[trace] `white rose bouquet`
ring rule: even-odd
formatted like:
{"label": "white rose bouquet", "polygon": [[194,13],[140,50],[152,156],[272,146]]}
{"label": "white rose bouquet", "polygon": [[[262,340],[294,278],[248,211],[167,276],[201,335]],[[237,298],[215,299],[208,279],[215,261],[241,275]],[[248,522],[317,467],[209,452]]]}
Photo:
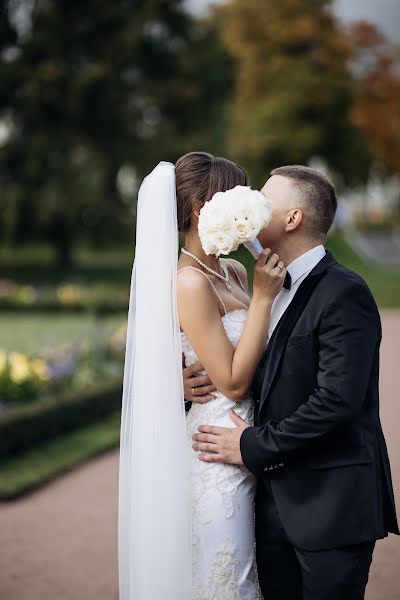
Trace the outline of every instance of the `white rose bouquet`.
{"label": "white rose bouquet", "polygon": [[201,242],[204,252],[208,255],[213,254],[218,257],[222,254],[228,254],[238,248],[242,242],[247,246],[255,243],[258,233],[269,224],[272,213],[271,201],[264,196],[261,192],[253,190],[246,186],[237,186],[233,189],[223,192],[218,192],[200,209],[198,229]]}

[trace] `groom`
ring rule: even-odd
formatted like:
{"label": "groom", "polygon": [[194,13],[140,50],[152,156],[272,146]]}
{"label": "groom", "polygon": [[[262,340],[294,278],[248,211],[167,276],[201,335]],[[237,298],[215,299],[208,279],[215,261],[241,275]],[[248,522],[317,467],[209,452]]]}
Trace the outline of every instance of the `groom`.
{"label": "groom", "polygon": [[[271,223],[258,237],[263,247],[271,247],[288,266],[292,286],[280,292],[272,308],[268,345],[254,376],[252,391],[255,402],[255,424],[251,427],[231,410],[234,429],[202,425],[194,436],[194,449],[201,451],[200,460],[244,465],[259,478],[255,503],[258,575],[265,600],[360,600],[364,597],[375,541],[392,533],[399,534],[387,451],[379,416],[379,352],[381,329],[379,314],[370,290],[361,278],[338,263],[324,248],[327,233],[334,220],[337,204],[334,185],[316,170],[301,166],[285,166],[274,170],[261,191],[272,200],[273,212]],[[194,377],[192,367],[184,370],[185,396],[187,400],[205,402],[214,388],[208,379]]]}

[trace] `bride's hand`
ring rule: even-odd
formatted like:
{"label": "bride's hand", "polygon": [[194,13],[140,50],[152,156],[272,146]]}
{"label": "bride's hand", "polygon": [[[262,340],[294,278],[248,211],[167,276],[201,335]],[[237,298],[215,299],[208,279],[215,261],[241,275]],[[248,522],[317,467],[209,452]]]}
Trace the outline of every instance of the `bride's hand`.
{"label": "bride's hand", "polygon": [[216,391],[216,389],[207,375],[200,374],[196,376],[197,373],[203,369],[202,363],[195,363],[194,365],[184,368],[183,369],[184,399],[188,401],[200,403],[206,403],[215,399],[215,396],[211,393]]}
{"label": "bride's hand", "polygon": [[281,290],[285,281],[286,271],[284,264],[279,258],[278,254],[273,254],[269,248],[263,250],[263,251],[258,258],[255,267],[253,285],[253,298],[267,300],[272,302]]}

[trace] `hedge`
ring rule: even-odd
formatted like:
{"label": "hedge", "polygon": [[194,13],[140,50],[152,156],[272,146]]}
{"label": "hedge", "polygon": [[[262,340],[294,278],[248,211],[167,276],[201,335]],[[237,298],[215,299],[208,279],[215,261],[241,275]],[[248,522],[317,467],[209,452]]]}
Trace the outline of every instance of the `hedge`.
{"label": "hedge", "polygon": [[116,302],[112,301],[108,302],[101,302],[93,304],[85,304],[81,303],[71,304],[62,304],[58,302],[37,302],[29,304],[25,304],[17,302],[2,300],[4,301],[0,301],[0,311],[27,312],[33,312],[66,313],[75,313],[90,312],[102,315],[121,313],[127,311],[128,305],[126,302]]}
{"label": "hedge", "polygon": [[122,382],[120,380],[94,386],[84,392],[69,391],[59,395],[42,399],[6,412],[0,415],[0,459],[23,452],[37,445],[67,432],[75,430],[98,421],[121,408],[122,388]]}
{"label": "hedge", "polygon": [[56,438],[37,445],[23,453],[0,461],[0,501],[12,500],[38,488],[62,474],[68,472],[76,466],[92,458],[110,450],[118,447],[120,435],[120,410],[112,413],[102,420],[88,426],[61,435]]}

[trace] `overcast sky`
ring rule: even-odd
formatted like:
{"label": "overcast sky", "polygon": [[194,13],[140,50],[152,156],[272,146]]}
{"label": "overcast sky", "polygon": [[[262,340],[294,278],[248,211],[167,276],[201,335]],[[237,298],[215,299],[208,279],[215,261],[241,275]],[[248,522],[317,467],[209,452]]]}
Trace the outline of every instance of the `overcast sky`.
{"label": "overcast sky", "polygon": [[[347,21],[358,19],[365,19],[373,22],[380,26],[393,41],[400,42],[400,0],[335,0],[335,4],[337,15]],[[187,0],[190,8],[197,12],[201,12],[206,10],[208,6],[223,1],[221,0]]]}

